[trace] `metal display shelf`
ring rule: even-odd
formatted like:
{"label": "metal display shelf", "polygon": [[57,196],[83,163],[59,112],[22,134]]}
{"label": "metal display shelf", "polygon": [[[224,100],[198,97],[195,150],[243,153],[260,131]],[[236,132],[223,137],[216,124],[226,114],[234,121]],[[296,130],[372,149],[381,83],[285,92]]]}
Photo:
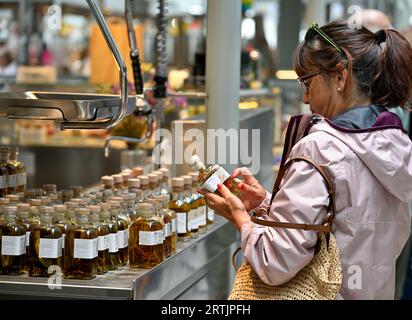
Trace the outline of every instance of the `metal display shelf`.
{"label": "metal display shelf", "polygon": [[0,275],[0,299],[132,299],[136,300],[147,299],[223,299],[227,296],[230,285],[229,277],[231,270],[230,258],[233,251],[233,246],[238,240],[239,234],[233,226],[221,217],[215,216],[215,223],[208,226],[207,231],[185,242],[178,240],[176,253],[157,266],[149,270],[139,269],[132,269],[127,266],[114,271],[110,271],[104,275],[99,275],[91,280],[81,280],[61,279],[61,289],[53,288],[52,284],[49,289],[49,283],[54,284],[50,278],[34,278],[28,277],[27,273],[20,276],[14,276]]}

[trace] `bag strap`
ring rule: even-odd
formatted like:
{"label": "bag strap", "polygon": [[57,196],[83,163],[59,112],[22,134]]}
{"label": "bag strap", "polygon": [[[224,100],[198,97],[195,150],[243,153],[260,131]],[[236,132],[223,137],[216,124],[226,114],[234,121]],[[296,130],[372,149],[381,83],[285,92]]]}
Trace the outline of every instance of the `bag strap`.
{"label": "bag strap", "polygon": [[259,219],[254,216],[251,217],[251,220],[255,223],[261,225],[273,227],[294,229],[320,231],[318,232],[330,233],[333,220],[336,214],[335,193],[333,185],[325,172],[322,167],[321,167],[311,159],[307,157],[296,157],[288,161],[285,165],[280,168],[273,190],[272,197],[270,203],[270,207],[277,193],[280,189],[280,184],[282,180],[287,169],[294,163],[298,161],[303,161],[313,166],[321,175],[325,181],[327,186],[327,190],[329,195],[328,216],[327,222],[323,225],[299,224],[291,223],[277,222],[269,220],[265,220]]}

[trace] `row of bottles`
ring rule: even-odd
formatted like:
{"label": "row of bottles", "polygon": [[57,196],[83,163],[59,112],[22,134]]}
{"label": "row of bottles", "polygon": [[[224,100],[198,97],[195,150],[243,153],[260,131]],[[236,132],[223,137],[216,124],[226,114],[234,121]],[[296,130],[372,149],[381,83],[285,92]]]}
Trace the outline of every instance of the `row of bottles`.
{"label": "row of bottles", "polygon": [[26,169],[23,163],[18,160],[19,149],[16,145],[11,147],[0,147],[0,197],[4,197],[6,195],[17,192],[24,192],[26,185],[27,180]]}

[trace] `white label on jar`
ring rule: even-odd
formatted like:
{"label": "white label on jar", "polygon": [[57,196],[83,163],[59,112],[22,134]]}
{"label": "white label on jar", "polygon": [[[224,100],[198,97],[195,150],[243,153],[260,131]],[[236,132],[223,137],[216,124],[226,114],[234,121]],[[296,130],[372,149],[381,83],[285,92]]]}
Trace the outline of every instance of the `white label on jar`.
{"label": "white label on jar", "polygon": [[21,174],[17,174],[17,178],[16,185],[18,186],[22,186],[27,184],[27,174],[25,173],[19,173]]}
{"label": "white label on jar", "polygon": [[110,233],[109,236],[109,252],[113,253],[118,252],[117,237],[117,233]]}
{"label": "white label on jar", "polygon": [[202,187],[207,190],[211,192],[215,192],[217,190],[217,186],[224,183],[230,176],[230,175],[223,167],[219,167],[213,175],[204,183]]}
{"label": "white label on jar", "polygon": [[0,189],[3,189],[7,187],[6,180],[6,176],[0,176]]}
{"label": "white label on jar", "polygon": [[207,216],[209,221],[214,221],[214,210],[212,210],[209,206],[207,209]]}
{"label": "white label on jar", "polygon": [[23,236],[2,236],[1,253],[2,255],[13,256],[19,256],[25,253],[26,251],[25,245],[26,241],[26,235],[21,235]]}
{"label": "white label on jar", "polygon": [[29,246],[30,244],[30,236],[31,232],[30,231],[26,231],[26,246]]}
{"label": "white label on jar", "polygon": [[14,188],[15,186],[16,188],[17,182],[17,175],[15,174],[11,175],[8,175],[8,187]]}
{"label": "white label on jar", "polygon": [[172,233],[176,233],[177,229],[176,228],[176,218],[175,218],[171,220],[171,229]]}
{"label": "white label on jar", "polygon": [[39,255],[40,258],[55,258],[53,259],[60,257],[62,254],[62,237],[57,239],[40,238],[40,242]]}
{"label": "white label on jar", "polygon": [[180,234],[185,234],[187,231],[187,213],[185,212],[177,212],[177,233]]}
{"label": "white label on jar", "polygon": [[[139,245],[146,246],[159,245],[157,244],[164,243],[163,242],[163,231],[161,230],[157,231],[139,231]],[[159,239],[161,238],[161,242],[159,243]]]}
{"label": "white label on jar", "polygon": [[164,228],[164,236],[165,238],[171,235],[171,223],[165,223]]}
{"label": "white label on jar", "polygon": [[128,230],[120,230],[122,231],[118,231],[118,239],[117,237],[118,243],[118,248],[121,249],[122,249],[128,246],[127,231]]}
{"label": "white label on jar", "polygon": [[92,259],[98,256],[98,250],[97,248],[98,238],[93,238],[95,239],[74,239],[74,258],[79,259]]}
{"label": "white label on jar", "polygon": [[106,236],[99,236],[98,239],[98,251],[103,251],[108,249],[109,247],[109,235],[104,235]]}

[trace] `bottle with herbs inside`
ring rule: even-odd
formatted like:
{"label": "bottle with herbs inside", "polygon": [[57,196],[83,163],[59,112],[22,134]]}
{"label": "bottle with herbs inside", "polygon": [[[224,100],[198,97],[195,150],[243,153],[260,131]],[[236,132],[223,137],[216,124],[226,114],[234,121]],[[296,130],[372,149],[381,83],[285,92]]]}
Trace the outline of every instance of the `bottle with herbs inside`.
{"label": "bottle with herbs inside", "polygon": [[0,260],[0,274],[14,275],[18,275],[24,272],[26,267],[26,228],[16,221],[17,206],[6,206],[4,213],[4,223],[0,227],[0,245],[1,249]]}
{"label": "bottle with herbs inside", "polygon": [[[169,209],[170,196],[169,194],[165,194],[161,196],[163,199],[163,211],[165,216],[170,216],[170,221],[169,230],[171,237],[171,254],[175,253],[176,249],[177,239],[177,219],[176,212],[172,210]],[[169,220],[169,219],[166,218],[166,220]]]}
{"label": "bottle with herbs inside", "polygon": [[73,223],[67,219],[66,214],[67,210],[67,206],[65,205],[55,205],[54,208],[55,209],[53,217],[53,223],[61,229],[62,233],[62,258],[63,256],[62,265],[63,269],[64,267],[64,262],[65,242],[65,237],[69,230],[75,230],[75,227]]}
{"label": "bottle with herbs inside", "polygon": [[38,225],[40,224],[34,221],[35,220],[30,219],[30,205],[25,203],[22,203],[17,205],[17,223],[25,227],[26,231],[26,239],[25,243],[26,253],[26,265],[27,267],[30,263],[30,235],[32,230],[34,226]]}
{"label": "bottle with herbs inside", "polygon": [[163,210],[163,197],[159,195],[155,196],[151,199],[147,200],[148,202],[153,204],[155,208],[156,214],[162,219],[164,227],[163,232],[163,239],[162,244],[163,242],[164,257],[167,257],[171,255],[171,235],[170,231],[171,223],[171,219],[170,215],[165,215],[165,214]]}
{"label": "bottle with herbs inside", "polygon": [[16,192],[24,192],[26,188],[27,181],[27,177],[26,168],[24,164],[18,160],[19,151],[19,147],[17,146],[13,146],[11,147],[10,148],[10,158],[9,160],[10,164],[16,168]]}
{"label": "bottle with herbs inside", "polygon": [[195,170],[199,172],[199,176],[198,180],[201,187],[202,188],[210,192],[218,192],[217,188],[219,184],[224,184],[234,195],[239,196],[240,192],[236,182],[234,178],[222,167],[216,164],[207,166],[207,168],[197,155],[193,155],[191,159],[190,164]]}
{"label": "bottle with herbs inside", "polygon": [[31,262],[29,265],[29,276],[34,277],[49,277],[56,270],[56,266],[61,268],[62,264],[62,233],[61,229],[53,224],[53,220],[54,208],[52,207],[44,206],[40,208],[40,225],[33,227],[30,236],[30,258]]}
{"label": "bottle with herbs inside", "polygon": [[109,230],[109,270],[113,271],[117,269],[117,262],[119,259],[119,251],[118,247],[117,240],[118,229],[117,220],[111,219],[111,205],[108,203],[101,203],[100,206],[101,209],[100,214],[100,223],[107,226]]}
{"label": "bottle with herbs inside", "polygon": [[120,218],[122,208],[119,201],[110,201],[111,209],[111,216],[112,220],[116,222],[118,227],[117,240],[117,244],[119,252],[118,253],[118,258],[117,265],[118,267],[125,266],[128,262],[129,259],[128,254],[128,237],[129,235],[128,224],[125,220]]}
{"label": "bottle with herbs inside", "polygon": [[186,240],[190,238],[190,231],[188,228],[188,212],[191,210],[187,203],[186,204],[183,197],[184,183],[184,178],[172,178],[172,198],[169,203],[169,209],[173,210],[176,214],[177,220],[177,234],[178,238]]}
{"label": "bottle with herbs inside", "polygon": [[130,259],[129,264],[131,268],[143,268],[148,269],[153,267],[162,262],[164,258],[163,239],[163,232],[164,226],[162,218],[158,215],[157,215],[153,204],[144,202],[139,205],[138,212],[138,218],[132,222],[130,229],[129,252]]}
{"label": "bottle with herbs inside", "polygon": [[89,206],[90,214],[89,218],[90,222],[98,231],[98,261],[97,266],[98,270],[96,273],[100,275],[106,273],[109,269],[109,236],[110,232],[109,230],[109,226],[105,224],[100,222],[100,214],[101,210],[100,206],[96,205]]}
{"label": "bottle with herbs inside", "polygon": [[76,228],[67,232],[65,239],[65,250],[63,274],[65,278],[74,279],[91,279],[96,276],[98,267],[98,230],[89,223],[89,209],[85,208],[78,208],[75,210],[76,220]]}

